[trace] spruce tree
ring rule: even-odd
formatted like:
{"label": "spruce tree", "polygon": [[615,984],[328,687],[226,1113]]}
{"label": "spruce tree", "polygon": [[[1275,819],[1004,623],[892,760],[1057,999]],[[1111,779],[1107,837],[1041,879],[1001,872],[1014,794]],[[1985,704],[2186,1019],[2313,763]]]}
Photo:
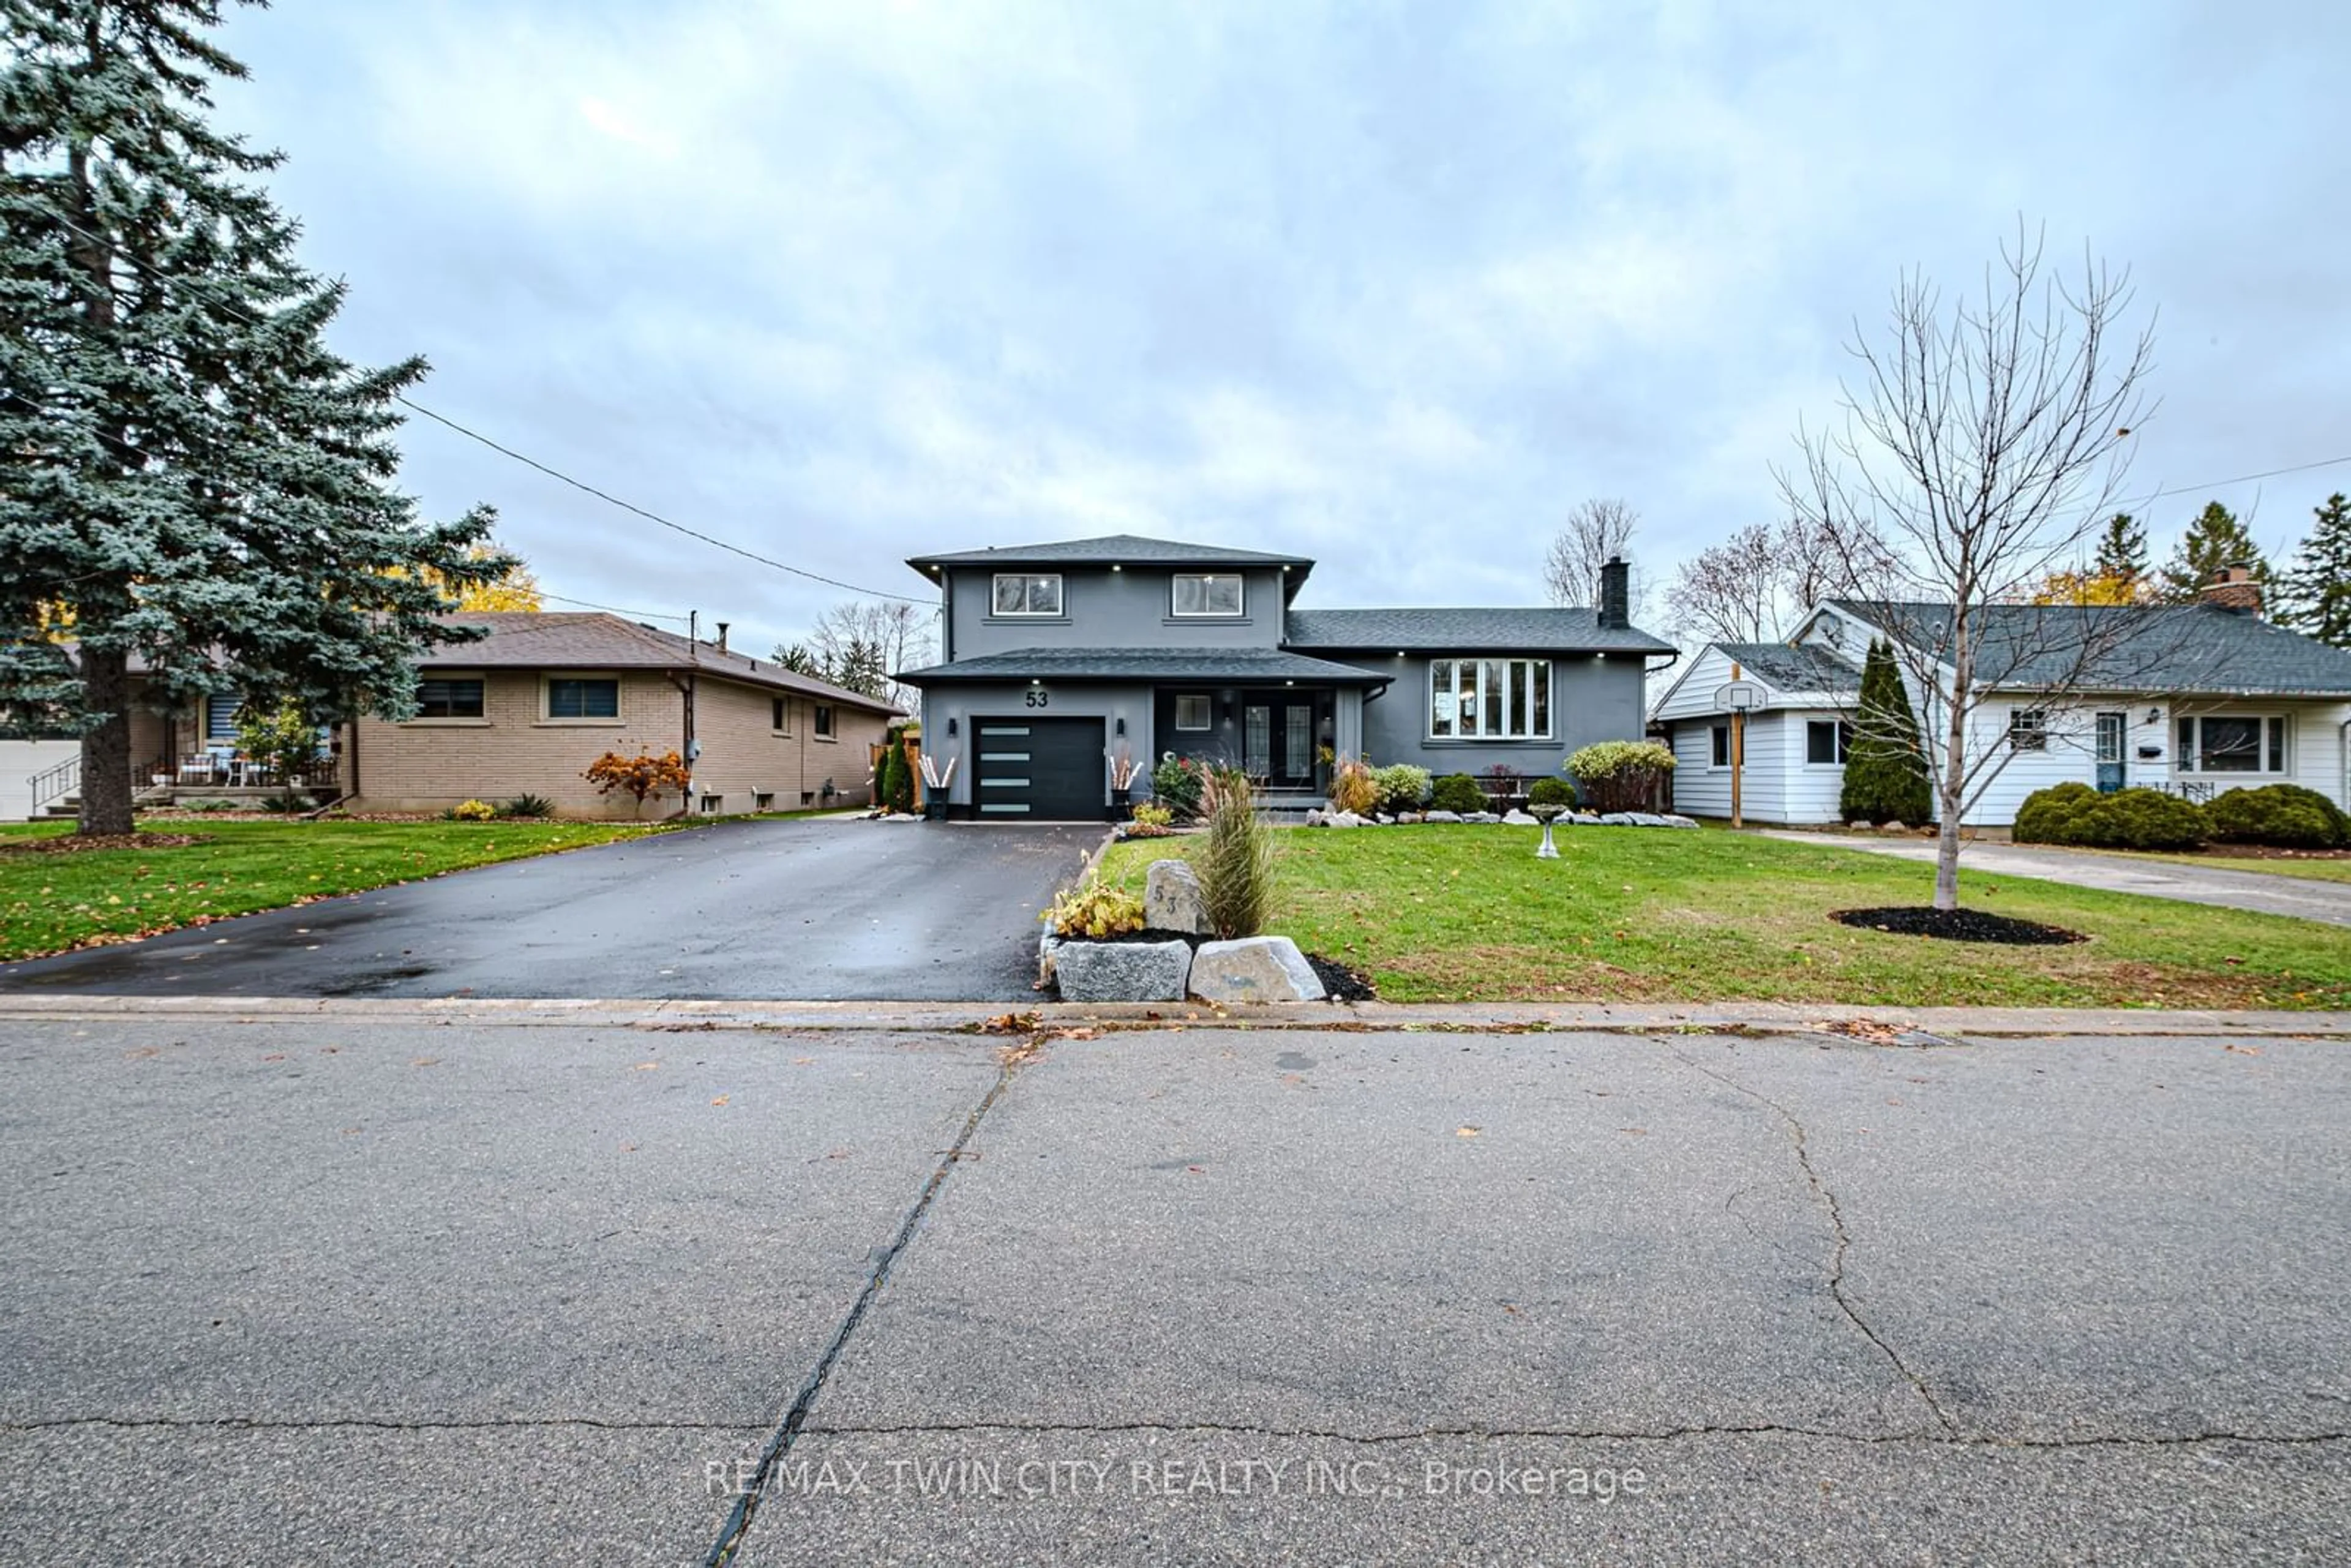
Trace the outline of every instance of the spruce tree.
{"label": "spruce tree", "polygon": [[1898,821],[1912,826],[1923,825],[1933,818],[1932,800],[1918,727],[1889,642],[1873,638],[1865,661],[1856,718],[1847,752],[1840,800],[1840,814],[1845,821]]}
{"label": "spruce tree", "polygon": [[2150,574],[2145,530],[2128,513],[2118,513],[2110,518],[2099,541],[2090,574],[2095,580],[2135,591]]}
{"label": "spruce tree", "polygon": [[2273,584],[2271,566],[2241,522],[2218,500],[2209,503],[2189,526],[2163,573],[2162,596],[2172,602],[2193,602],[2224,569],[2246,567],[2266,597]]}
{"label": "spruce tree", "polygon": [[2310,636],[2337,647],[2351,649],[2351,502],[2340,492],[2331,495],[2324,506],[2314,509],[2315,520],[2312,532],[2302,543],[2292,566],[2282,576],[2282,622]]}
{"label": "spruce tree", "polygon": [[151,702],[176,705],[213,690],[295,703],[308,721],[412,710],[417,650],[472,635],[436,623],[455,595],[511,570],[512,558],[470,549],[487,540],[493,518],[481,508],[451,524],[428,524],[396,489],[395,399],[426,373],[421,359],[371,371],[346,363],[323,340],[344,294],[295,259],[297,231],[254,181],[279,161],[207,124],[213,80],[242,78],[245,68],[204,37],[220,20],[220,0],[0,0],[0,704],[40,705],[67,716],[82,738],[82,833],[131,831],[131,664],[146,665]]}

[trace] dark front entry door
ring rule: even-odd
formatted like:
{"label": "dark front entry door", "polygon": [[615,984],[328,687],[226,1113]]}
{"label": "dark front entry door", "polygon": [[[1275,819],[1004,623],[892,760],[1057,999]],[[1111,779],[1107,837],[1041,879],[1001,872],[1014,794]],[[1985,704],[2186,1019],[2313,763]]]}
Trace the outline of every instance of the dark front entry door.
{"label": "dark front entry door", "polygon": [[2125,787],[2126,780],[2125,753],[2127,722],[2126,714],[2101,712],[2095,715],[2096,788],[2100,792],[2117,792]]}
{"label": "dark front entry door", "polygon": [[1106,802],[1102,718],[1044,718],[1022,716],[974,717],[974,813],[981,820],[1007,821],[1099,820]]}
{"label": "dark front entry door", "polygon": [[1309,787],[1313,783],[1315,764],[1314,706],[1311,697],[1248,703],[1244,709],[1243,745],[1245,771],[1276,787]]}

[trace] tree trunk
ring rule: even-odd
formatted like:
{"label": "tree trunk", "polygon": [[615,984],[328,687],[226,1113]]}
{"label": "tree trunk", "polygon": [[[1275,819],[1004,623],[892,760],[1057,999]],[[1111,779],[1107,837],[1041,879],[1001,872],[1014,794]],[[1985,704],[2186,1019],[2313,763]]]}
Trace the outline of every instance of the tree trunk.
{"label": "tree trunk", "polygon": [[1947,737],[1945,757],[1938,780],[1938,830],[1933,907],[1938,910],[1956,910],[1959,906],[1959,864],[1961,845],[1959,832],[1965,785],[1966,735],[1970,708],[1954,699]]}
{"label": "tree trunk", "polygon": [[133,832],[133,788],[127,654],[120,650],[96,650],[86,647],[79,652],[85,713],[106,715],[103,722],[85,731],[81,738],[80,802],[78,832],[83,835],[120,835]]}

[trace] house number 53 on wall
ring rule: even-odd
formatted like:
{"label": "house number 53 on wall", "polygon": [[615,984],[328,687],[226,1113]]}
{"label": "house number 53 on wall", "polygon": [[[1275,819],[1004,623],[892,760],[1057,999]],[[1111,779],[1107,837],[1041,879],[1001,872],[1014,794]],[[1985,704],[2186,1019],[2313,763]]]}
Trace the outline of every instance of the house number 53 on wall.
{"label": "house number 53 on wall", "polygon": [[1025,695],[1026,706],[1032,709],[1046,708],[1049,705],[1049,693],[1041,689],[1030,689]]}

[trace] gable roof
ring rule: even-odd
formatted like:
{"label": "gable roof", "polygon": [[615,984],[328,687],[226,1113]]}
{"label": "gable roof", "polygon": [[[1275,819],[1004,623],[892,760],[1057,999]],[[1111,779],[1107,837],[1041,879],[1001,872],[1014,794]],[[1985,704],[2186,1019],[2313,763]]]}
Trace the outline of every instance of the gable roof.
{"label": "gable roof", "polygon": [[1272,648],[1245,647],[1044,647],[1012,650],[898,674],[899,681],[920,687],[962,681],[1024,682],[1033,679],[1145,679],[1156,681],[1303,681],[1328,685],[1387,685],[1389,676]]}
{"label": "gable roof", "polygon": [[1589,607],[1563,608],[1432,609],[1362,609],[1290,612],[1286,624],[1286,646],[1334,651],[1416,651],[1519,653],[1593,652],[1671,654],[1676,647],[1637,628],[1602,629],[1596,612]]}
{"label": "gable roof", "polygon": [[[2351,654],[2246,613],[2200,603],[2150,606],[1997,604],[1983,607],[1976,663],[1991,685],[2032,688],[2059,683],[2076,687],[2217,695],[2351,695]],[[1825,606],[1917,647],[1935,650],[1949,644],[1952,607],[1930,602],[1839,600]],[[2094,650],[2078,677],[2073,668],[2085,647]]]}
{"label": "gable roof", "polygon": [[1088,538],[977,549],[908,558],[907,564],[919,570],[940,565],[1044,565],[1081,564],[1290,566],[1301,580],[1315,562],[1308,558],[1119,534]]}
{"label": "gable roof", "polygon": [[1794,646],[1783,643],[1719,643],[1714,644],[1750,675],[1777,692],[1858,695],[1862,671],[1829,651],[1813,645]]}
{"label": "gable roof", "polygon": [[770,661],[756,659],[604,612],[459,612],[441,618],[444,624],[481,627],[487,634],[477,641],[437,646],[420,657],[420,666],[466,669],[556,668],[695,670],[701,674],[887,715],[900,711],[885,702],[798,674]]}

